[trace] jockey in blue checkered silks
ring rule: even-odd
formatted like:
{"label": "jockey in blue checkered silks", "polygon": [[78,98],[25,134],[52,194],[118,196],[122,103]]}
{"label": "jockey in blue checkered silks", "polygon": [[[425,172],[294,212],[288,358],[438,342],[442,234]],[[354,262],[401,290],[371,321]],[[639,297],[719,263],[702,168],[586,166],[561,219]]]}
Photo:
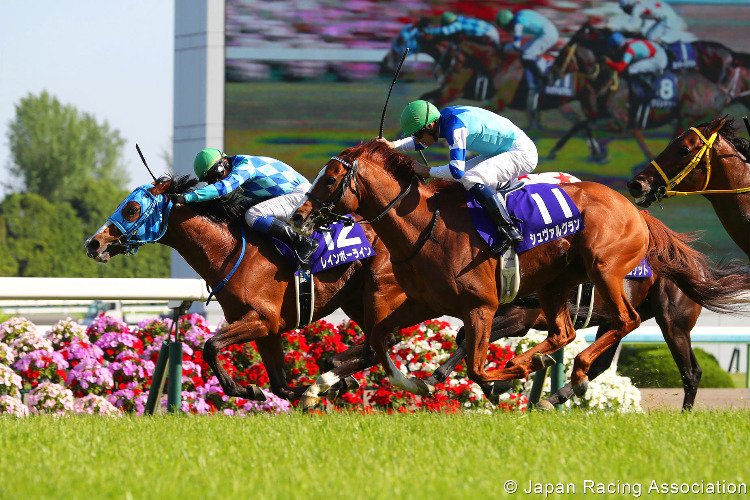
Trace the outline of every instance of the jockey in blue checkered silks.
{"label": "jockey in blue checkered silks", "polygon": [[287,221],[311,186],[307,179],[283,162],[269,157],[240,155],[228,156],[214,148],[208,148],[199,152],[194,161],[194,171],[199,180],[209,184],[194,191],[176,195],[169,195],[173,202],[180,204],[201,202],[217,198],[239,189],[249,199],[257,202],[246,211],[245,220],[252,229],[265,233],[287,244],[294,249],[301,262],[308,262],[318,245],[317,241],[305,237],[293,231]]}

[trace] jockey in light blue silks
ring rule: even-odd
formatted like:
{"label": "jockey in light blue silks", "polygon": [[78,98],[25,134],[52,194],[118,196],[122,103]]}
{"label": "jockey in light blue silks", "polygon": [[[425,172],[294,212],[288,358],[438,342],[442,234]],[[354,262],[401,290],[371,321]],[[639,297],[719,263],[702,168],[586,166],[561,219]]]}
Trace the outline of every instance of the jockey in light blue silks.
{"label": "jockey in light blue silks", "polygon": [[[510,245],[522,241],[523,237],[510,219],[507,209],[495,194],[499,185],[533,171],[537,166],[538,154],[535,144],[524,132],[509,120],[485,109],[471,106],[458,106],[448,107],[440,111],[432,104],[422,100],[410,103],[403,111],[401,117],[401,126],[406,138],[392,142],[379,138],[391,147],[401,151],[421,150],[434,144],[441,138],[446,139],[450,148],[450,161],[446,165],[428,168],[420,164],[415,165],[415,172],[422,175],[458,181],[473,195],[496,224],[504,238],[492,248],[492,253],[501,253]],[[471,159],[467,158],[469,152],[479,153]]]}
{"label": "jockey in light blue silks", "polygon": [[270,157],[237,155],[229,156],[214,148],[208,148],[199,152],[194,161],[194,171],[199,180],[210,184],[198,189],[182,194],[168,195],[175,204],[197,203],[214,199],[240,189],[245,197],[256,203],[245,212],[245,220],[250,227],[284,242],[295,250],[300,262],[307,263],[318,245],[317,241],[300,235],[289,226],[287,219],[292,215],[311,186],[307,179],[295,171],[291,166]]}
{"label": "jockey in light blue silks", "polygon": [[[513,34],[514,38],[513,42],[506,45],[506,50],[517,50],[521,52],[521,62],[524,68],[530,72],[534,81],[530,83],[530,87],[537,89],[543,87],[546,83],[546,78],[537,60],[549,49],[555,45],[559,38],[558,30],[552,22],[544,16],[532,10],[525,9],[518,11],[515,15],[510,11],[506,9],[500,11],[496,18],[496,22],[500,28]],[[531,37],[530,41],[522,46],[522,37]]]}

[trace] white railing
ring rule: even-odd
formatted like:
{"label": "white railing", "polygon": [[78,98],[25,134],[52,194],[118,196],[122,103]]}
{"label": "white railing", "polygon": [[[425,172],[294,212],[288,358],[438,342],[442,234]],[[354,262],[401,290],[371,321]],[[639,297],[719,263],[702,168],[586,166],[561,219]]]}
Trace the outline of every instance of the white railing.
{"label": "white railing", "polygon": [[68,278],[0,277],[0,299],[15,300],[149,300],[186,301],[207,301],[209,293],[206,289],[205,281],[201,279],[139,278]]}

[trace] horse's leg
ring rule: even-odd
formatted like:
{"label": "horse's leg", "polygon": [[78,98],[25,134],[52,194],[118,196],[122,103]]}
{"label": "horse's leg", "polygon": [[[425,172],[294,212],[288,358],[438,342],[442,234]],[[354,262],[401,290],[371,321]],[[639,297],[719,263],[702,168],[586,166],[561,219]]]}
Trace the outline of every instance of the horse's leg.
{"label": "horse's leg", "polygon": [[622,277],[605,279],[602,275],[592,272],[590,276],[598,290],[605,304],[608,304],[611,314],[612,322],[608,331],[604,333],[575,358],[571,380],[575,394],[580,397],[585,394],[588,384],[587,373],[595,360],[612,346],[616,344],[626,335],[637,328],[640,324],[640,317],[625,295]]}
{"label": "horse's leg", "polygon": [[651,301],[655,318],[663,333],[666,342],[677,365],[680,372],[684,390],[683,410],[690,410],[693,406],[702,372],[695,358],[691,345],[690,332],[694,327],[702,309],[700,305],[691,300],[671,281],[662,279],[652,288]]}
{"label": "horse's leg", "polygon": [[[563,281],[558,280],[538,291],[539,300],[548,323],[548,335],[545,340],[511,360],[503,370],[489,371],[488,375],[494,376],[499,375],[505,378],[509,374],[514,374],[513,378],[522,378],[553,363],[549,355],[573,341],[576,335],[570,316],[567,299],[569,290],[569,285]],[[554,321],[548,320],[554,317]]]}
{"label": "horse's leg", "polygon": [[256,345],[262,359],[269,378],[269,383],[273,394],[281,398],[291,401],[298,399],[306,388],[306,386],[294,387],[290,387],[286,380],[284,369],[284,353],[280,335],[269,335],[261,338],[255,339]]}
{"label": "horse's leg", "polygon": [[[539,309],[524,309],[513,306],[505,307],[501,306],[493,319],[489,343],[493,343],[501,338],[525,336],[541,313]],[[457,347],[453,354],[437,368],[433,374],[422,380],[429,386],[434,386],[445,381],[466,356],[465,330],[463,325],[459,330],[456,340]],[[488,383],[482,383],[478,384],[487,398],[494,404],[499,404],[499,395],[506,391],[507,385],[499,382],[494,384]]]}
{"label": "horse's leg", "polygon": [[218,357],[221,350],[230,345],[245,343],[262,338],[268,334],[267,326],[259,317],[255,311],[251,311],[243,318],[225,326],[218,332],[204,343],[203,353],[204,359],[216,376],[224,392],[228,396],[260,401],[265,400],[265,395],[257,386],[253,385],[242,387],[231,378],[219,361]]}
{"label": "horse's leg", "polygon": [[405,377],[396,366],[390,357],[387,343],[389,336],[393,336],[396,332],[403,328],[412,326],[426,320],[439,316],[439,313],[427,305],[413,299],[408,298],[385,318],[374,326],[369,337],[368,342],[374,351],[385,372],[391,384],[402,389],[417,395],[429,395],[433,389],[428,387],[421,379]]}
{"label": "horse's leg", "polygon": [[[593,362],[587,374],[591,381],[610,367],[619,346],[619,341],[609,348]],[[555,405],[563,404],[575,395],[572,384],[569,382],[556,392],[538,403],[537,407],[548,410],[554,409]],[[598,338],[610,329],[609,323],[598,326],[596,338]]]}

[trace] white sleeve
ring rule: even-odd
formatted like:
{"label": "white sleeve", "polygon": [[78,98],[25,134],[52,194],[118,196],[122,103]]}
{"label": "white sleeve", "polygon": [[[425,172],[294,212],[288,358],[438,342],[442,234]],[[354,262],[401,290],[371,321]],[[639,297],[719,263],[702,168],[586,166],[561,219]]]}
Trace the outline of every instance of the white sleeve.
{"label": "white sleeve", "polygon": [[441,166],[435,167],[430,167],[430,177],[438,178],[442,179],[457,180],[453,176],[449,164]]}
{"label": "white sleeve", "polygon": [[393,141],[393,145],[395,150],[400,151],[416,151],[416,145],[413,135],[405,138]]}

